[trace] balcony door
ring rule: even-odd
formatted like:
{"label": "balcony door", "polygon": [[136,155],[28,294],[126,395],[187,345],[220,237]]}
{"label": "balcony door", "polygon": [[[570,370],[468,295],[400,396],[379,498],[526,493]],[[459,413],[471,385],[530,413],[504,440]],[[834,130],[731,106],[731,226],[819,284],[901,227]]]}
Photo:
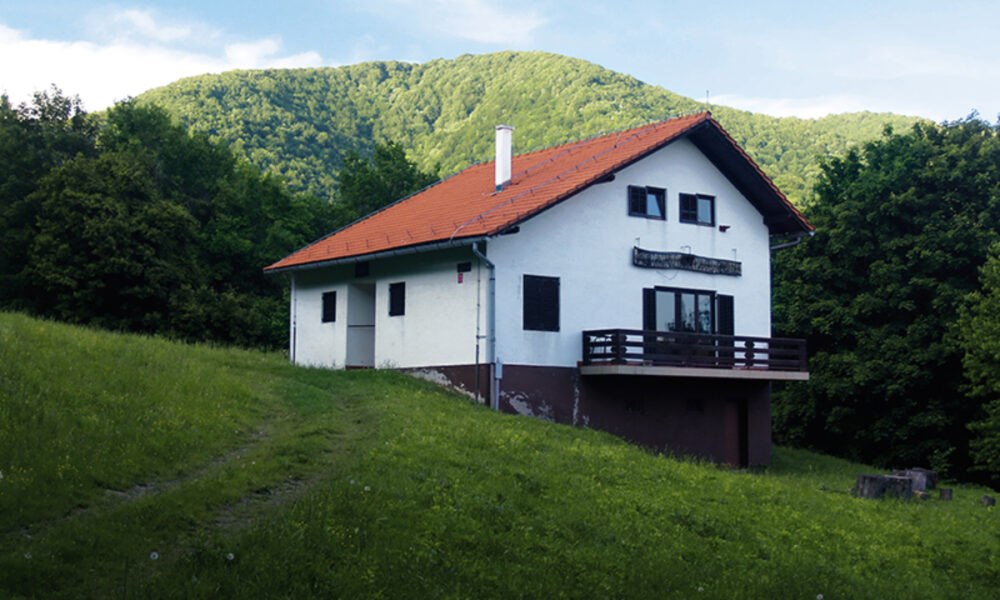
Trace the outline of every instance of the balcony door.
{"label": "balcony door", "polygon": [[657,287],[644,289],[643,317],[643,329],[659,331],[733,335],[733,296],[717,294],[713,291],[676,288]]}

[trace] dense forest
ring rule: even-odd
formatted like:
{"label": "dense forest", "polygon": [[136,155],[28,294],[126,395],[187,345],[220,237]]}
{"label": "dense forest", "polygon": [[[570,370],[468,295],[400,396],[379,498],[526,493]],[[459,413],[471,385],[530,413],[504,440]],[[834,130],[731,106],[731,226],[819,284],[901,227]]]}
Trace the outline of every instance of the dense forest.
{"label": "dense forest", "polygon": [[817,230],[812,240],[774,255],[775,328],[779,334],[807,337],[812,378],[808,383],[791,385],[778,395],[773,409],[777,440],[889,467],[928,465],[945,473],[984,477],[1000,483],[1000,286],[1000,246],[994,244],[1000,234],[1000,139],[997,128],[973,117],[943,125],[919,124],[906,132],[890,133],[842,156],[825,159],[814,202],[804,210]]}
{"label": "dense forest", "polygon": [[879,136],[887,125],[903,131],[919,119],[890,114],[861,113],[834,115],[819,119],[775,118],[719,106],[709,106],[579,59],[545,53],[503,52],[416,64],[397,62],[372,62],[336,68],[241,71],[187,78],[143,94],[137,100],[165,106],[184,126],[222,142],[266,172],[281,175],[292,188],[325,199],[336,198],[337,174],[349,150],[370,156],[376,142],[397,141],[422,170],[430,172],[440,165],[440,175],[448,175],[476,161],[493,159],[493,126],[502,122],[515,126],[514,151],[520,152],[709,108],[722,125],[794,202],[807,201],[820,170],[818,157],[837,155]]}

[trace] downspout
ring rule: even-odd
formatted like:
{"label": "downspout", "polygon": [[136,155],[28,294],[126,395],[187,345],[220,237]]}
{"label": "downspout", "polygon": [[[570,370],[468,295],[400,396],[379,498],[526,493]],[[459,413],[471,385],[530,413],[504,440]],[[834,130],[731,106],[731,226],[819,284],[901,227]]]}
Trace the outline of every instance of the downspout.
{"label": "downspout", "polygon": [[297,311],[296,278],[294,272],[291,275],[290,312],[290,358],[292,364],[296,364],[297,330]]}
{"label": "downspout", "polygon": [[[496,357],[496,283],[495,272],[496,266],[478,249],[478,242],[474,242],[471,247],[475,256],[490,269],[490,275],[488,283],[487,334],[487,351],[486,362],[490,364],[490,406],[495,410],[499,410],[499,386],[500,372],[499,361]],[[477,352],[479,341],[477,338]]]}

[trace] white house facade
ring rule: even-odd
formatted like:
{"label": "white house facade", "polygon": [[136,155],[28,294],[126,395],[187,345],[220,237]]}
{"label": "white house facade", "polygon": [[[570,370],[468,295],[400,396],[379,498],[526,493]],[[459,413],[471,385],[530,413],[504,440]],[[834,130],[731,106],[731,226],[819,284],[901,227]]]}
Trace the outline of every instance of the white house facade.
{"label": "white house facade", "polygon": [[662,450],[699,455],[734,464],[761,464],[770,460],[770,381],[805,379],[804,348],[796,341],[771,339],[770,256],[775,240],[798,239],[812,231],[810,226],[708,114],[703,113],[509,158],[509,128],[499,129],[497,163],[474,166],[319,241],[267,268],[291,276],[290,355],[296,364],[337,368],[396,368],[423,372],[463,389],[502,410],[603,429]]}

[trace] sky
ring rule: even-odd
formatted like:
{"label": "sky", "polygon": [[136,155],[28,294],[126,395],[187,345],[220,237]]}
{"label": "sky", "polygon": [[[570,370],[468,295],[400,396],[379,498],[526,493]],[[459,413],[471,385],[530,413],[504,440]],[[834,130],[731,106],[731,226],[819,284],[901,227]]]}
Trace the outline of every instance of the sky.
{"label": "sky", "polygon": [[993,124],[1000,113],[1000,35],[996,35],[997,1],[851,0],[828,2],[761,0],[737,2],[703,1],[523,0],[293,0],[190,0],[121,2],[50,0],[0,0],[0,88],[16,105],[54,83],[69,95],[80,95],[87,110],[98,111],[118,101],[187,76],[237,69],[339,66],[377,60],[417,62],[505,50],[539,50],[580,58],[694,99],[777,116],[821,117],[827,114],[867,110],[921,116],[937,121],[962,119],[974,111]]}

